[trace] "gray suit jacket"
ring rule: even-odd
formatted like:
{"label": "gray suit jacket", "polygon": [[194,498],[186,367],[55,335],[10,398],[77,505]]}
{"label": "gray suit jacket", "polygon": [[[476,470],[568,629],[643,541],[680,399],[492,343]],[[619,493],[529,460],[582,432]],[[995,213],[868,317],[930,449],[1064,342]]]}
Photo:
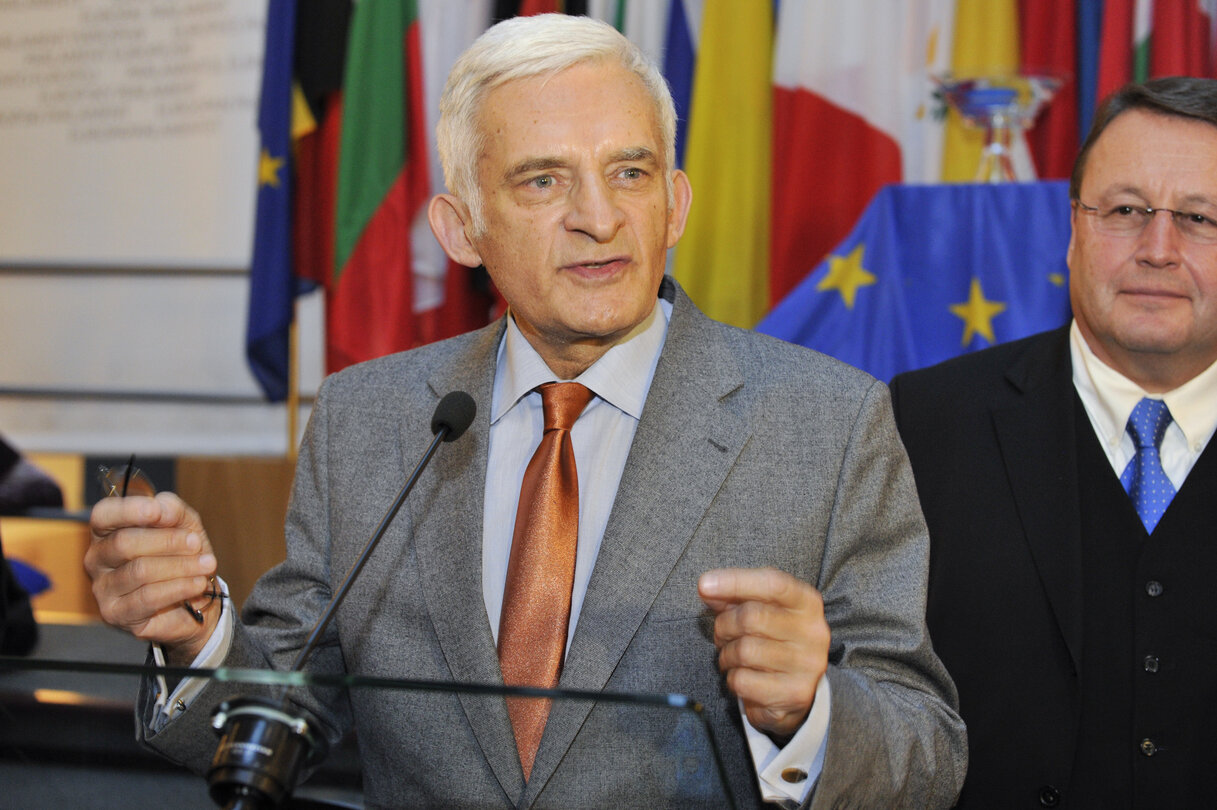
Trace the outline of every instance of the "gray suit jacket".
{"label": "gray suit jacket", "polygon": [[[886,387],[858,371],[813,352],[707,319],[670,280],[663,290],[675,299],[668,334],[636,434],[561,677],[561,688],[687,694],[704,704],[739,805],[761,803],[736,704],[717,669],[711,615],[697,597],[696,578],[709,568],[771,566],[790,572],[820,589],[833,636],[830,653],[831,719],[824,770],[810,802],[813,807],[941,807],[953,802],[965,772],[966,746],[953,685],[932,650],[924,623],[928,541],[907,459],[894,427]],[[438,399],[453,389],[468,390],[480,407],[468,434],[441,449],[387,533],[307,667],[314,671],[501,684],[495,647],[483,603],[480,548],[490,400],[501,322],[471,334],[348,369],[326,380],[310,421],[287,520],[288,559],[263,577],[247,604],[226,665],[286,667],[430,439],[429,422]],[[530,780],[525,785],[504,703],[499,697],[352,691],[349,699],[319,691],[303,699],[337,735],[353,722],[358,734],[368,806],[565,807],[722,806],[717,782],[698,759],[682,755],[696,735],[685,720],[608,703],[559,702],[551,712]],[[184,716],[148,741],[172,757],[202,769],[216,746],[204,715],[232,689],[212,686]]]}

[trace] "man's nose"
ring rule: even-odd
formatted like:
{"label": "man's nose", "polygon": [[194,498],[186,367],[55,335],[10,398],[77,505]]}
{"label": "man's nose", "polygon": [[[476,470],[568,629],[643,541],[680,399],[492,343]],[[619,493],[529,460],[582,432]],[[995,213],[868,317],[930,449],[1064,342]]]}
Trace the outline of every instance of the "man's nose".
{"label": "man's nose", "polygon": [[1157,209],[1152,214],[1139,238],[1137,254],[1138,261],[1157,267],[1173,265],[1178,262],[1180,246],[1183,238],[1176,225],[1171,210]]}
{"label": "man's nose", "polygon": [[576,182],[570,194],[570,207],[564,223],[568,230],[585,232],[597,242],[604,242],[611,239],[624,222],[624,214],[619,205],[614,191],[604,178],[596,177],[583,177]]}

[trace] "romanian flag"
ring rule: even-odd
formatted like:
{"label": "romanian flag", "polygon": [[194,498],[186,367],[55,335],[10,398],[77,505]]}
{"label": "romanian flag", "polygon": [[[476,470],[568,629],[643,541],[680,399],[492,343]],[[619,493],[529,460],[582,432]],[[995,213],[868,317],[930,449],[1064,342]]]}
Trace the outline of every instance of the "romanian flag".
{"label": "romanian flag", "polygon": [[772,0],[740,0],[736,2],[709,3],[704,6],[696,63],[684,167],[690,178],[694,199],[685,234],[676,251],[674,274],[697,304],[713,318],[744,327],[752,327],[768,308],[769,222],[773,35]]}
{"label": "romanian flag", "polygon": [[700,18],[691,17],[689,8],[684,0],[670,0],[668,17],[665,29],[663,72],[671,90],[677,117],[676,158],[678,168],[684,168],[697,49],[696,44],[700,28]]}

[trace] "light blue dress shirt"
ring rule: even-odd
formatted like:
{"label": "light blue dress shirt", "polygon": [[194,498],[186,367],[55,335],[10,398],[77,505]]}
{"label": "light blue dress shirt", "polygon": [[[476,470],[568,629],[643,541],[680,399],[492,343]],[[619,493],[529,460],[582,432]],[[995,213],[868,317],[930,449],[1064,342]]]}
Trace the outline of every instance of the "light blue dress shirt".
{"label": "light blue dress shirt", "polygon": [[[579,522],[575,572],[567,648],[573,636],[614,498],[589,497],[589,493],[616,493],[663,344],[672,304],[662,299],[637,335],[613,347],[576,379],[595,394],[571,430],[579,487]],[[520,492],[525,470],[540,441],[544,430],[542,400],[535,387],[558,379],[518,329],[511,317],[499,349],[491,406],[483,533],[483,588],[487,614],[496,641]]]}

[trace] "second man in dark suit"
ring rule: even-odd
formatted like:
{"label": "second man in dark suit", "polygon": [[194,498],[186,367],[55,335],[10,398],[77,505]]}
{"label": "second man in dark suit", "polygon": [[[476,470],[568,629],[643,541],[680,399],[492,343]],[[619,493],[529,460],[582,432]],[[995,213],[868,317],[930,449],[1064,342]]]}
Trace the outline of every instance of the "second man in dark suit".
{"label": "second man in dark suit", "polygon": [[1217,80],[1172,78],[1126,87],[1102,106],[1077,161],[1071,182],[1072,237],[1068,253],[1073,321],[1070,326],[898,377],[891,384],[899,428],[909,452],[932,538],[928,618],[934,644],[956,681],[969,734],[970,766],[960,808],[1188,808],[1217,806],[1217,619],[1217,452],[1209,446],[1217,421]]}

